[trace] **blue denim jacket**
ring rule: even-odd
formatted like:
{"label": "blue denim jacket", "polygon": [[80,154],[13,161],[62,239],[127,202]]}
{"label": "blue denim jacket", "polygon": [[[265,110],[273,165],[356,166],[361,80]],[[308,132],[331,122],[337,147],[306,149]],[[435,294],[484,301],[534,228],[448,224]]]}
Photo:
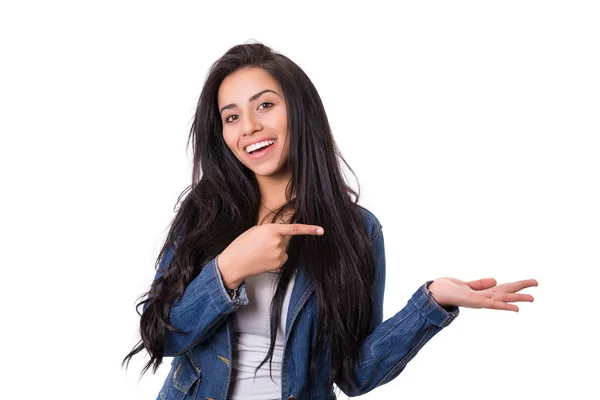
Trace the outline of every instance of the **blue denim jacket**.
{"label": "blue denim jacket", "polygon": [[[192,331],[188,334],[168,333],[165,340],[164,357],[173,357],[170,371],[157,398],[163,400],[226,399],[231,375],[232,344],[234,333],[234,312],[249,303],[244,283],[240,288],[237,298],[232,301],[226,291],[217,264],[217,256],[206,264],[198,276],[190,282],[181,300],[173,304],[170,314],[171,323],[181,330]],[[365,225],[374,244],[377,271],[374,292],[374,307],[370,333],[360,347],[360,356],[356,364],[357,388],[353,390],[341,384],[340,389],[349,396],[358,396],[390,381],[400,374],[407,364],[432,337],[455,319],[459,312],[457,307],[443,308],[435,302],[427,288],[430,281],[419,287],[401,310],[392,317],[382,323],[385,280],[385,260],[384,239],[381,225],[375,216],[366,209],[359,206]],[[287,313],[282,369],[282,399],[336,399],[333,388],[326,393],[320,392],[329,372],[326,368],[322,370],[316,380],[309,384],[310,361],[309,352],[316,340],[317,305],[314,284],[309,281],[303,267],[299,266]],[[162,275],[173,255],[173,249],[169,247],[161,260],[155,279]]]}

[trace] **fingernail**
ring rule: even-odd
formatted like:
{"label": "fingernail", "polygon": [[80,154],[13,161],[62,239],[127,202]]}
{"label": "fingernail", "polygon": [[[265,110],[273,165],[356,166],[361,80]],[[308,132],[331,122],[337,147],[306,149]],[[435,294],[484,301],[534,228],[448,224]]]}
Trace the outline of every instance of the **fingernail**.
{"label": "fingernail", "polygon": [[321,228],[318,228],[317,230],[317,234],[322,235],[324,232],[325,231]]}

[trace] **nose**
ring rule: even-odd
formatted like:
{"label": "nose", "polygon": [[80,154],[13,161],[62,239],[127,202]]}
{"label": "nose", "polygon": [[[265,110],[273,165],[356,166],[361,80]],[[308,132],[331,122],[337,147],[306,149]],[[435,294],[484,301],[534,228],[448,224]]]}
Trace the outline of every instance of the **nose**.
{"label": "nose", "polygon": [[243,119],[242,132],[243,136],[251,135],[256,131],[257,131],[263,128],[262,127],[258,122],[255,117],[255,116],[250,113],[244,118]]}

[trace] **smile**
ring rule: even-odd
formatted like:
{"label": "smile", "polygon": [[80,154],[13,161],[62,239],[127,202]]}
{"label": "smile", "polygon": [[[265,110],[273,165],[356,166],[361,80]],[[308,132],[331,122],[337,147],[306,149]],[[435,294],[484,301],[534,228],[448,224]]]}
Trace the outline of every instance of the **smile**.
{"label": "smile", "polygon": [[267,140],[252,144],[246,147],[246,151],[249,155],[256,151],[272,145],[275,141],[276,140],[270,139],[272,140]]}
{"label": "smile", "polygon": [[261,159],[267,156],[275,146],[274,145],[276,141],[272,139],[270,140],[263,141],[251,145],[246,148],[246,152],[249,158],[253,160]]}

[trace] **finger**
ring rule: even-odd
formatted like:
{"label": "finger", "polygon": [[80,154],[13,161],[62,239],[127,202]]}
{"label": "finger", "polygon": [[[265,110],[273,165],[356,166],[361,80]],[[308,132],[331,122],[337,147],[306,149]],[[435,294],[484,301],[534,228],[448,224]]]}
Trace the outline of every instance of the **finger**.
{"label": "finger", "polygon": [[488,289],[494,287],[497,283],[495,279],[493,278],[483,278],[485,279],[481,279],[468,282],[466,283],[474,290],[483,290]]}
{"label": "finger", "polygon": [[502,293],[504,292],[493,292],[490,298],[494,300],[499,300],[505,302],[533,302],[534,300],[533,296],[528,294]]}
{"label": "finger", "polygon": [[520,310],[516,305],[504,302],[504,301],[492,299],[483,295],[473,292],[473,296],[469,296],[468,303],[466,306],[476,308],[481,308],[502,310],[506,310],[518,312]]}
{"label": "finger", "polygon": [[518,306],[498,300],[494,300],[490,298],[485,298],[482,303],[482,308],[501,310],[505,310],[518,312],[519,310]]}
{"label": "finger", "polygon": [[527,279],[529,280],[524,280],[498,285],[498,289],[502,291],[507,292],[515,293],[526,288],[538,286],[537,280],[533,279]]}
{"label": "finger", "polygon": [[285,235],[321,235],[325,232],[322,227],[314,225],[300,224],[275,224],[277,230],[280,234]]}

